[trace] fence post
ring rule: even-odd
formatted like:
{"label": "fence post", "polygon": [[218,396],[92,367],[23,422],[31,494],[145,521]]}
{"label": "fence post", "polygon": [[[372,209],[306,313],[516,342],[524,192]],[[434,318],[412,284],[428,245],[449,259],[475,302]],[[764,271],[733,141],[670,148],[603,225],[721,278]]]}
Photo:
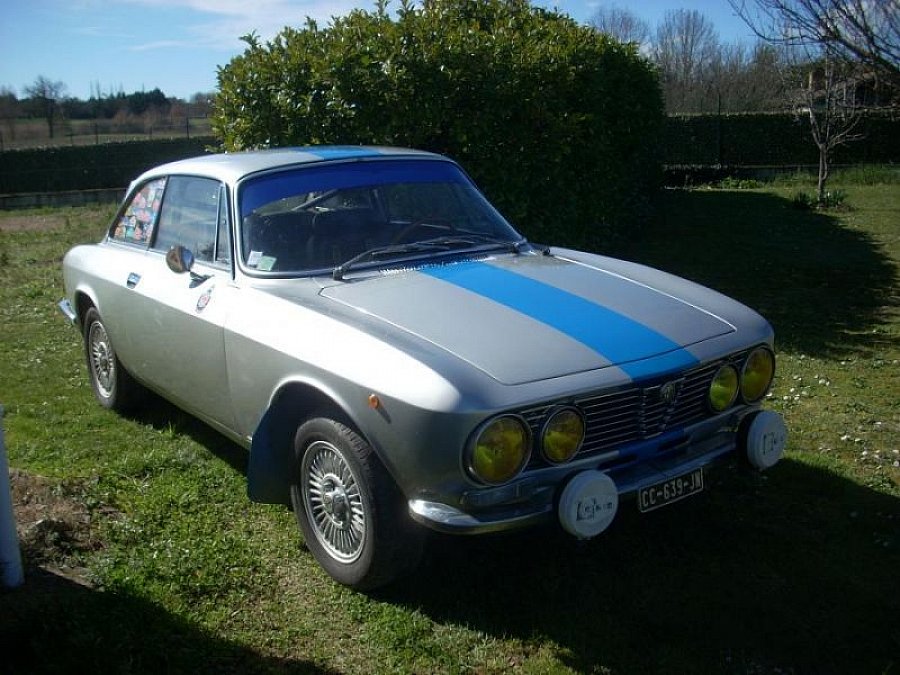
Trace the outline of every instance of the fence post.
{"label": "fence post", "polygon": [[21,557],[16,529],[12,503],[8,464],[3,431],[3,408],[0,404],[0,581],[4,587],[13,588],[19,586],[24,582],[24,577]]}

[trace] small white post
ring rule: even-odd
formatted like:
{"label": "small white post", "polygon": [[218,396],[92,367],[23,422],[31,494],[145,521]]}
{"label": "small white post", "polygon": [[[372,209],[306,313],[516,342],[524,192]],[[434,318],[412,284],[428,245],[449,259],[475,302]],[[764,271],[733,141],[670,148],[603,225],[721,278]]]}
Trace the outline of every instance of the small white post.
{"label": "small white post", "polygon": [[20,586],[24,581],[22,562],[13,511],[8,463],[4,439],[3,424],[3,408],[0,404],[0,581],[5,587],[12,588]]}

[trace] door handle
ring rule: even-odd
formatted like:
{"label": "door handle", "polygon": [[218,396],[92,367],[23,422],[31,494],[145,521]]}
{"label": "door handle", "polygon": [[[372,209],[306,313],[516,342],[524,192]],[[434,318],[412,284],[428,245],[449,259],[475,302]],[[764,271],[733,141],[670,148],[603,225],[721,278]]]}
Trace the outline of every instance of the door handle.
{"label": "door handle", "polygon": [[134,289],[139,282],[142,277],[135,273],[130,273],[127,279],[126,284],[129,289]]}

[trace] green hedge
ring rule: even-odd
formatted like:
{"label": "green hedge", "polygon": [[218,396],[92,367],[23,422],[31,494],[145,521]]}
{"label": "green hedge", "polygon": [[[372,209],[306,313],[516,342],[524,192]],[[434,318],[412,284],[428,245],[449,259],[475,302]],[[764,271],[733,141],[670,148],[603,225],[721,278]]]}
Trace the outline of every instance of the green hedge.
{"label": "green hedge", "polygon": [[393,15],[383,2],[375,12],[356,10],[323,29],[311,22],[301,29],[286,28],[268,44],[248,36],[248,48],[219,71],[219,91],[214,103],[213,127],[228,150],[323,143],[400,145],[434,151],[454,157],[466,168],[489,197],[529,238],[586,246],[596,245],[608,235],[600,223],[633,223],[660,175],[659,134],[664,114],[655,71],[633,46],[620,44],[559,14],[531,6],[527,0],[426,0],[418,7],[403,2]]}
{"label": "green hedge", "polygon": [[[812,139],[808,117],[797,119],[788,114],[768,113],[715,115],[676,115],[667,118],[663,134],[664,163],[669,166],[790,166],[818,164],[818,151]],[[862,135],[863,139],[838,147],[834,154],[833,161],[840,164],[875,163],[892,163],[900,161],[900,118],[892,119],[888,114],[869,114],[862,118],[854,132]]]}
{"label": "green hedge", "polygon": [[18,150],[0,152],[0,194],[9,194],[114,188],[125,187],[140,173],[160,163],[202,154],[216,139],[200,138],[136,141],[89,146]]}

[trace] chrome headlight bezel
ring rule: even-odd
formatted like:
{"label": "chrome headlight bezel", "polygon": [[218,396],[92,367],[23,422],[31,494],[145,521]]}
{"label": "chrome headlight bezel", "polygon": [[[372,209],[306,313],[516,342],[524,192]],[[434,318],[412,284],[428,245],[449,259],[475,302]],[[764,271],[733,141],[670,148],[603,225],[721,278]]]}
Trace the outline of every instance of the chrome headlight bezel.
{"label": "chrome headlight bezel", "polygon": [[[724,363],[718,369],[710,382],[707,394],[707,404],[710,410],[716,413],[722,413],[729,409],[736,401],[740,390],[740,374],[737,368],[731,363]],[[715,404],[713,398],[714,389],[721,376],[729,372],[731,373],[732,383],[730,396],[726,404],[720,407]]]}
{"label": "chrome headlight bezel", "polygon": [[[587,426],[583,413],[577,408],[573,406],[558,406],[550,410],[544,423],[541,428],[540,443],[540,451],[543,459],[552,465],[561,465],[570,462],[579,452],[584,442]],[[549,454],[547,444],[547,435],[554,420],[560,416],[567,414],[574,414],[580,422],[581,426],[581,431],[580,438],[574,448],[568,456],[562,459],[555,459]]]}
{"label": "chrome headlight bezel", "polygon": [[[490,486],[505,485],[520,475],[530,460],[533,446],[532,431],[528,423],[520,414],[506,413],[491,417],[479,424],[470,436],[466,446],[464,463],[468,475],[479,483]],[[496,425],[505,423],[509,421],[513,422],[520,427],[523,436],[521,456],[517,460],[513,469],[504,474],[502,478],[493,478],[484,474],[483,470],[479,470],[478,446],[485,433]]]}
{"label": "chrome headlight bezel", "polygon": [[[748,404],[753,404],[762,400],[771,389],[774,379],[776,365],[776,361],[774,353],[768,346],[760,346],[750,352],[742,365],[740,373],[740,386],[739,388],[742,401]],[[770,366],[771,371],[768,375],[768,380],[765,386],[761,389],[759,394],[753,397],[747,396],[745,392],[745,387],[748,369],[755,356],[765,354]]]}

